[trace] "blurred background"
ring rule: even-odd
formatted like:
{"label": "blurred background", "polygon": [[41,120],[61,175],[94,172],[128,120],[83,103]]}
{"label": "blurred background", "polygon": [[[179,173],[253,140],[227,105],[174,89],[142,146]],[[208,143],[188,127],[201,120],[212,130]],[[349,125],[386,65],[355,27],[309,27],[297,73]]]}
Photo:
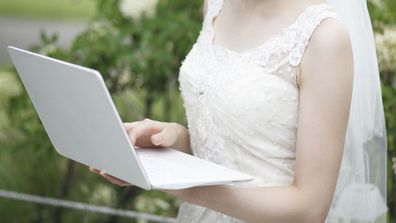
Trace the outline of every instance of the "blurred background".
{"label": "blurred background", "polygon": [[[134,214],[145,213],[167,217],[159,221],[172,221],[181,202],[157,191],[145,191],[134,187],[124,188],[114,186],[95,174],[90,173],[86,167],[61,157],[55,152],[21,83],[11,63],[6,50],[6,45],[12,45],[99,70],[103,76],[124,121],[143,119],[147,117],[158,120],[178,122],[185,125],[186,121],[177,81],[179,66],[197,38],[202,23],[202,1],[168,0],[22,0],[0,0],[0,221],[9,223],[18,222],[96,222],[113,223],[120,222],[154,222],[144,214],[135,219]],[[388,135],[388,197],[389,215],[388,222],[396,223],[396,195],[395,174],[392,168],[392,159],[396,154],[396,0],[369,0],[369,6],[376,38]],[[116,215],[93,212],[103,209],[83,205],[90,204],[134,211],[127,214]],[[8,193],[11,191],[23,193],[26,195]],[[42,197],[29,197],[25,194],[37,195]],[[68,201],[75,201],[83,203],[64,203]],[[45,200],[45,198],[55,198],[60,200]],[[73,209],[79,207],[84,210]]]}

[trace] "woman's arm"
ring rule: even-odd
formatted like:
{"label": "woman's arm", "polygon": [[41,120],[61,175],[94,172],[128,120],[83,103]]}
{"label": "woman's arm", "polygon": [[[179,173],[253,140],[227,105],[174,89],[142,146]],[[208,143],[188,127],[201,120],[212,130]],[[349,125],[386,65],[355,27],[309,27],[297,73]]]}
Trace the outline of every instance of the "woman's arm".
{"label": "woman's arm", "polygon": [[290,186],[243,188],[235,186],[207,186],[175,191],[165,191],[191,203],[197,204],[249,222],[255,222],[262,223],[266,222],[275,223],[324,222],[331,204],[342,158],[352,93],[353,71],[353,59],[349,36],[343,26],[330,20],[325,20],[316,30],[306,51],[301,65],[300,88],[300,104],[294,181]]}

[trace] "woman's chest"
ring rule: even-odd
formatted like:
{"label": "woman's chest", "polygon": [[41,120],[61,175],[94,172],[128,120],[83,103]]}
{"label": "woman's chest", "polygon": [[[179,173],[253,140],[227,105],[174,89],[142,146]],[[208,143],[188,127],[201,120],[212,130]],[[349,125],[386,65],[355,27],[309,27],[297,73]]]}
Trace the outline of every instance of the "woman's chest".
{"label": "woman's chest", "polygon": [[277,126],[295,127],[298,110],[298,96],[299,92],[297,88],[283,76],[276,72],[270,67],[259,66],[258,64],[236,58],[217,58],[216,55],[206,51],[196,43],[193,48],[189,53],[181,66],[179,74],[179,81],[181,93],[186,111],[191,116],[198,118],[204,114],[209,114],[214,117],[218,118],[218,123],[225,122],[241,122],[255,126],[261,126],[271,123]]}

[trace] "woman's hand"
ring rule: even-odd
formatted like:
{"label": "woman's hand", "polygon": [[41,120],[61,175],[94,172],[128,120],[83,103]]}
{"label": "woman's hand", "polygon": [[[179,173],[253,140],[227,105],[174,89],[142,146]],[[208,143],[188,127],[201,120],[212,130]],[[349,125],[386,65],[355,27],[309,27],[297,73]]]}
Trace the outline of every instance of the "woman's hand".
{"label": "woman's hand", "polygon": [[[186,153],[191,153],[189,142],[189,138],[187,128],[181,125],[176,123],[162,122],[151,120],[146,118],[145,120],[128,123],[124,123],[125,128],[132,143],[134,146],[142,148],[151,148],[156,147],[161,148],[168,147],[172,147]],[[92,167],[90,167],[90,171],[99,174],[111,182],[117,185],[122,186],[130,186],[130,184],[124,181]]]}
{"label": "woman's hand", "polygon": [[[187,201],[193,203],[194,199],[194,189],[196,188],[187,188],[189,189],[171,190],[160,189],[158,190],[178,198],[182,200]],[[132,186],[133,185],[129,183],[106,173],[97,169],[90,167],[89,170],[100,175],[107,180],[116,185],[124,187],[128,186]]]}
{"label": "woman's hand", "polygon": [[145,120],[128,123],[123,123],[133,144],[138,147],[172,147],[180,144],[179,141],[180,138],[184,138],[186,133],[184,127],[176,123],[162,122],[151,120],[146,118]]}
{"label": "woman's hand", "polygon": [[128,123],[124,123],[124,125],[132,142],[135,146],[143,148],[148,147],[171,147],[179,150],[186,153],[191,154],[191,151],[189,141],[189,137],[187,128],[177,123],[171,122],[162,122],[151,120],[146,118],[145,120]]}

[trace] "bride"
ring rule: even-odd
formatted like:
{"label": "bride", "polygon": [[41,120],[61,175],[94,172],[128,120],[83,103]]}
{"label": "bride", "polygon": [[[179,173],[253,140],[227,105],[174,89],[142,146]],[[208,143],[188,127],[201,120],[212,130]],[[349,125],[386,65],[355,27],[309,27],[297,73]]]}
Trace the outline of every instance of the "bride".
{"label": "bride", "polygon": [[[205,0],[204,19],[200,35],[180,67],[179,82],[188,123],[187,127],[174,123],[161,122],[149,119],[125,124],[132,142],[139,147],[171,147],[243,172],[255,177],[254,181],[243,184],[198,187],[180,190],[163,190],[185,201],[177,217],[177,222],[267,222],[272,223],[325,222],[373,222],[380,216],[386,213],[383,185],[379,183],[384,160],[384,132],[382,102],[378,88],[378,73],[375,69],[375,52],[366,41],[358,48],[356,37],[365,35],[371,38],[371,24],[362,27],[368,30],[368,34],[358,31],[360,15],[365,15],[366,9],[364,0],[334,0],[327,2],[320,0]],[[374,81],[369,82],[371,87],[359,88],[359,76],[370,71]],[[99,170],[91,169],[119,186],[128,186],[128,184]],[[379,166],[375,176],[369,176],[368,171]],[[367,134],[356,131],[362,122]],[[368,137],[357,139],[355,132]],[[369,61],[364,62],[361,55],[366,55]],[[353,18],[356,23],[351,23],[348,19]],[[375,143],[369,147],[367,142]],[[365,50],[359,52],[355,48]]]}

